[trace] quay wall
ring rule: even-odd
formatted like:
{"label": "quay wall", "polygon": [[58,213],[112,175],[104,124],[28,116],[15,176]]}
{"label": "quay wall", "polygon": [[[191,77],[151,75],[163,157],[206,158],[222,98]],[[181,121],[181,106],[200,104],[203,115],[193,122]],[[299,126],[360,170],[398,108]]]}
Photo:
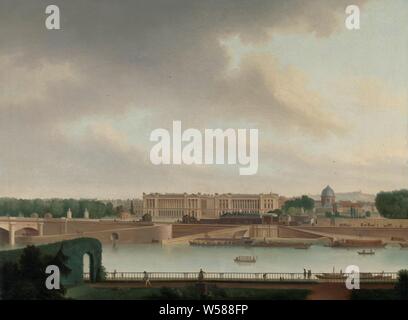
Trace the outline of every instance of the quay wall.
{"label": "quay wall", "polygon": [[313,232],[313,231],[336,235],[344,235],[351,236],[364,237],[377,238],[385,240],[392,240],[397,238],[403,240],[408,240],[408,228],[399,228],[383,227],[379,228],[375,227],[337,227],[303,226],[295,227],[302,230]]}

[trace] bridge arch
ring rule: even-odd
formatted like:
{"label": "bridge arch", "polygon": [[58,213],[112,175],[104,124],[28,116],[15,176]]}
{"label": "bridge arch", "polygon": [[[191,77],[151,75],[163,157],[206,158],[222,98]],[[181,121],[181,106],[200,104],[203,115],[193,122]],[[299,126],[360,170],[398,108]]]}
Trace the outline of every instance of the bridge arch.
{"label": "bridge arch", "polygon": [[95,282],[97,279],[94,277],[96,276],[92,271],[94,268],[94,258],[92,253],[90,252],[85,252],[83,255],[83,272],[89,274],[89,279],[91,282]]}
{"label": "bridge arch", "polygon": [[38,228],[32,227],[22,227],[15,230],[15,235],[18,236],[37,236],[39,235],[39,231]]}
{"label": "bridge arch", "polygon": [[95,283],[99,278],[102,266],[102,246],[99,240],[91,238],[78,238],[78,239],[63,241],[61,242],[62,252],[68,257],[67,266],[71,271],[65,280],[65,284],[71,285],[77,284],[83,281],[84,265],[84,259],[88,259],[89,267],[85,272],[89,272],[89,280]]}
{"label": "bridge arch", "polygon": [[4,245],[9,244],[9,239],[10,235],[9,230],[5,229],[7,228],[0,227],[0,246]]}

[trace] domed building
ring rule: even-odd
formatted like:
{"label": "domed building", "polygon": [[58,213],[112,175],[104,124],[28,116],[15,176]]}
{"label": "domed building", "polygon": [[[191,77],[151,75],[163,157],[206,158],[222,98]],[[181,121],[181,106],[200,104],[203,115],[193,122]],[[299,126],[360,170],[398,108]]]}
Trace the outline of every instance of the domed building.
{"label": "domed building", "polygon": [[335,204],[335,194],[332,188],[328,185],[322,190],[321,195],[321,203],[322,207],[333,208],[333,207]]}
{"label": "domed building", "polygon": [[315,212],[321,214],[325,214],[329,212],[331,213],[335,213],[336,211],[336,199],[334,190],[328,185],[322,190],[321,195],[321,201],[315,201]]}

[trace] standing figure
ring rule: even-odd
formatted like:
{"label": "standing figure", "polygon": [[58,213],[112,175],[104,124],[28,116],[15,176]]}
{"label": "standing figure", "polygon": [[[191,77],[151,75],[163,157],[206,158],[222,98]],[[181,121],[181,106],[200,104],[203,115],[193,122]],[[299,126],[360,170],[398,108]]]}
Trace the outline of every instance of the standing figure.
{"label": "standing figure", "polygon": [[145,283],[145,287],[151,287],[151,285],[148,274],[145,270],[144,272],[143,280]]}
{"label": "standing figure", "polygon": [[204,280],[204,276],[205,272],[200,268],[200,270],[198,276],[198,281],[201,282]]}

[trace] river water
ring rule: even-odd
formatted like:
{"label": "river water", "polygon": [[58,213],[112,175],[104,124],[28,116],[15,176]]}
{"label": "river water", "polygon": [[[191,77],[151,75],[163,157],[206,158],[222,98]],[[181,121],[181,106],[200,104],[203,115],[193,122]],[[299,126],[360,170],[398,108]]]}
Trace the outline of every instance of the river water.
{"label": "river water", "polygon": [[[109,246],[103,247],[103,264],[107,271],[129,272],[134,271],[165,272],[196,272],[201,268],[207,272],[303,272],[303,268],[310,269],[314,272],[332,272],[334,266],[336,271],[345,270],[347,265],[355,265],[359,267],[361,272],[395,272],[401,269],[408,268],[408,250],[389,246],[385,248],[375,249],[375,255],[358,255],[357,249],[332,248],[316,245],[305,250],[289,248],[272,248],[222,247],[201,247],[185,245],[178,245],[162,246],[158,244],[134,244],[130,245],[119,245],[116,249]],[[233,260],[236,256],[257,256],[257,263],[237,264]]]}

